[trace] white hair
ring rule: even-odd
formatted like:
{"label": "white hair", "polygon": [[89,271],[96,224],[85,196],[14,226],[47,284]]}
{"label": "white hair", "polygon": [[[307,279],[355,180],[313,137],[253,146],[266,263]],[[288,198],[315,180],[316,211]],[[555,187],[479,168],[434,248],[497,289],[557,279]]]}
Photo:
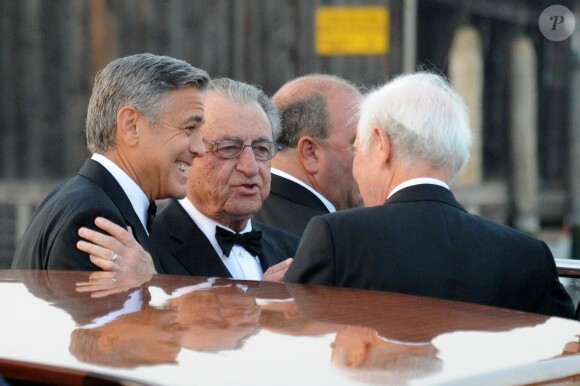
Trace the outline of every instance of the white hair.
{"label": "white hair", "polygon": [[387,133],[392,143],[393,156],[410,163],[429,162],[433,167],[448,169],[451,182],[468,160],[472,141],[468,112],[464,102],[443,77],[432,73],[420,72],[416,73],[400,75],[381,87],[369,93],[361,102],[360,115],[357,131],[360,151],[367,152],[371,144],[373,128],[377,127]]}

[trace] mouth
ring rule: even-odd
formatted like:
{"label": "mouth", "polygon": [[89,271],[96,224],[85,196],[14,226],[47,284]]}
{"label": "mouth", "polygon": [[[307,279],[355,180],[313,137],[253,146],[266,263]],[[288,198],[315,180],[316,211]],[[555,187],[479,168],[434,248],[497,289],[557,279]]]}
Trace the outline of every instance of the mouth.
{"label": "mouth", "polygon": [[190,165],[186,163],[181,161],[177,161],[176,164],[177,169],[184,173],[187,173],[188,169],[189,169]]}
{"label": "mouth", "polygon": [[257,185],[259,184],[253,184],[247,183],[249,184],[240,184],[238,187],[243,191],[247,193],[253,194],[259,191],[260,189],[261,188]]}

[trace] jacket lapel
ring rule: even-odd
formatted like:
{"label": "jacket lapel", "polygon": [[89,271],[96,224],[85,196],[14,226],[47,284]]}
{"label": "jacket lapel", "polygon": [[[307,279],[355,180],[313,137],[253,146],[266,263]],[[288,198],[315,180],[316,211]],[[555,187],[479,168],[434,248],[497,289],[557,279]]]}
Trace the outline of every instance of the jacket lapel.
{"label": "jacket lapel", "polygon": [[282,197],[293,202],[303,205],[307,207],[328,213],[328,210],[324,203],[310,191],[302,186],[292,181],[278,175],[272,174],[271,183],[271,191]]}
{"label": "jacket lapel", "polygon": [[167,246],[169,252],[184,268],[189,274],[197,276],[208,276],[231,277],[231,275],[207,238],[179,203],[175,200],[171,200],[164,212],[168,211],[166,218],[172,220],[166,222],[167,226],[167,232],[170,234],[171,244]]}
{"label": "jacket lapel", "polygon": [[263,229],[263,228],[260,224],[256,222],[252,222],[252,229],[255,230],[262,231],[262,237],[261,241],[262,245],[262,252],[258,256],[263,272],[265,272],[271,266],[281,262],[277,257],[282,255],[282,253],[278,247],[275,241],[271,238],[269,233]]}
{"label": "jacket lapel", "polygon": [[133,208],[129,199],[117,181],[104,167],[94,160],[90,159],[85,162],[78,174],[83,176],[93,181],[103,189],[117,207],[128,225],[130,225],[135,238],[145,250],[151,254],[155,267],[159,273],[161,268],[158,258],[147,233]]}

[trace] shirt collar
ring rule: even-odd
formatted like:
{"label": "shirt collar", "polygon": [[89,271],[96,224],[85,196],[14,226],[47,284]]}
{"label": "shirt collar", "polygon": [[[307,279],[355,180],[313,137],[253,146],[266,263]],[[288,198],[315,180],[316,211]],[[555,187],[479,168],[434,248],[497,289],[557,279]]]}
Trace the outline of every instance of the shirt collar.
{"label": "shirt collar", "polygon": [[[217,242],[215,234],[217,225],[232,232],[236,233],[235,231],[223,225],[208,217],[199,211],[187,197],[178,201],[181,205],[195,223],[210,242],[220,257],[223,253]],[[252,231],[251,219],[249,219],[244,228],[238,233],[244,233]]]}
{"label": "shirt collar", "polygon": [[281,177],[285,178],[294,182],[304,187],[314,194],[318,198],[319,198],[326,207],[330,213],[336,212],[336,209],[334,205],[320,193],[302,181],[291,175],[285,172],[278,169],[271,167],[271,173]]}
{"label": "shirt collar", "polygon": [[143,225],[144,229],[147,229],[147,213],[149,205],[149,199],[136,182],[117,165],[112,161],[103,155],[95,153],[90,158],[102,165],[106,170],[110,172],[119,184],[129,200],[135,212]]}
{"label": "shirt collar", "polygon": [[423,184],[431,184],[440,186],[445,188],[449,190],[449,186],[444,182],[440,180],[434,178],[426,177],[421,177],[419,178],[415,178],[405,181],[394,188],[388,195],[387,199],[397,192],[405,188],[412,186]]}

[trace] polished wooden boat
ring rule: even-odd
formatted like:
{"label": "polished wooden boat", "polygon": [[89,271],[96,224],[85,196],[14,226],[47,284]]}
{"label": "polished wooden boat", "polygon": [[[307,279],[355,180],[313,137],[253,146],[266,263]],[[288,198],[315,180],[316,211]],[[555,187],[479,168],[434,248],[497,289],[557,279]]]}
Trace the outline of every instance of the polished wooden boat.
{"label": "polished wooden boat", "polygon": [[36,382],[42,384],[261,385],[342,385],[387,384],[432,385],[506,385],[569,382],[580,382],[580,322],[504,309],[416,296],[318,286],[230,280],[213,278],[90,272],[34,271],[0,271],[0,373],[6,383]]}

